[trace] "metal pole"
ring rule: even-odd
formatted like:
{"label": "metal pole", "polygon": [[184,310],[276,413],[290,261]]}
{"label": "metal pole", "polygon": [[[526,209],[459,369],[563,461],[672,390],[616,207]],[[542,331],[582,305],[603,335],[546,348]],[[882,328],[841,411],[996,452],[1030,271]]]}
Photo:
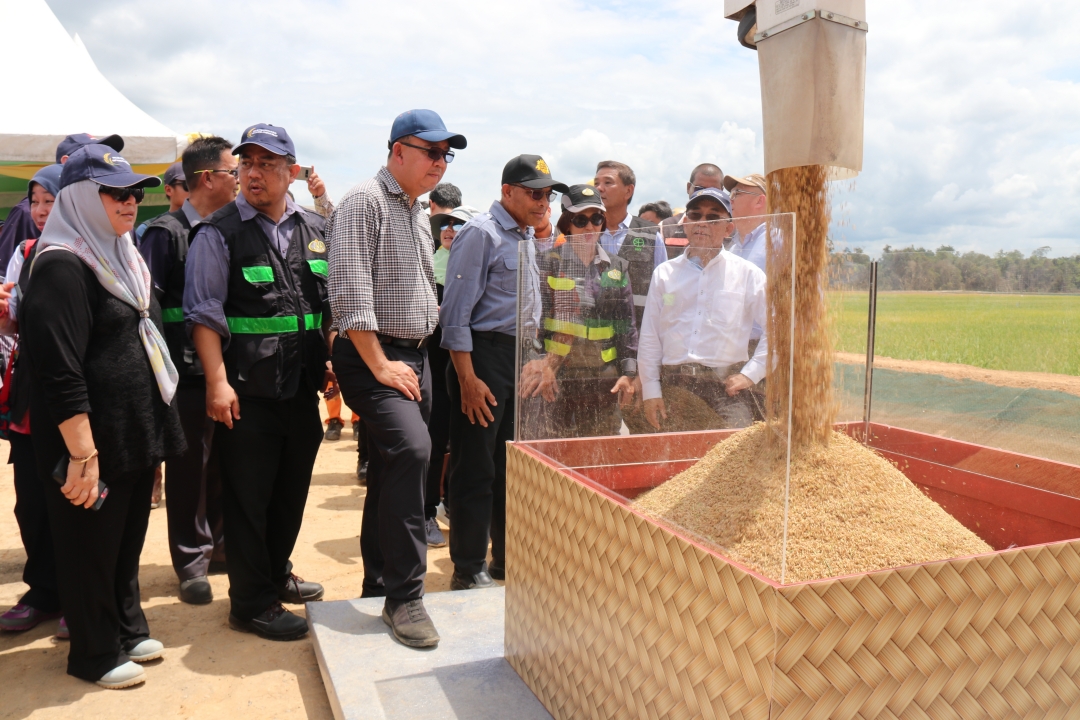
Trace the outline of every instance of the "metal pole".
{"label": "metal pole", "polygon": [[864,444],[869,444],[870,438],[870,429],[873,371],[875,347],[877,285],[878,261],[871,261],[869,268],[869,304],[864,393]]}

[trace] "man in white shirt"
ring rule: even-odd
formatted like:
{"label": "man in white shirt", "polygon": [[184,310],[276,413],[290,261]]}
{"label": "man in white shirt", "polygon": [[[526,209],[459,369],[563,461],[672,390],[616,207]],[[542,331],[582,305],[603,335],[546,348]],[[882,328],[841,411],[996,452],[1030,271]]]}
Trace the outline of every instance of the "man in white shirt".
{"label": "man in white shirt", "polygon": [[[686,253],[657,267],[650,286],[639,340],[638,369],[642,384],[645,418],[654,429],[663,431],[744,427],[752,421],[749,390],[766,375],[767,337],[762,334],[751,358],[747,351],[754,326],[766,327],[766,281],[764,272],[747,261],[723,249],[723,241],[732,231],[730,203],[726,192],[715,188],[704,188],[695,192],[688,203],[684,225],[689,241]],[[687,392],[704,402],[715,415],[704,415],[689,408]]]}

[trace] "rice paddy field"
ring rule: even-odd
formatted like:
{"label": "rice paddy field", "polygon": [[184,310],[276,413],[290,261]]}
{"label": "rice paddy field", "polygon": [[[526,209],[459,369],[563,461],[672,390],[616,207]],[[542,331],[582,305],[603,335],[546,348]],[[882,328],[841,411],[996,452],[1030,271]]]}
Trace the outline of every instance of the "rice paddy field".
{"label": "rice paddy field", "polygon": [[[935,292],[879,292],[875,355],[904,360],[926,360],[971,365],[988,369],[1080,375],[1080,295],[1039,295]],[[837,351],[865,354],[868,298],[864,292],[830,292],[829,303]]]}

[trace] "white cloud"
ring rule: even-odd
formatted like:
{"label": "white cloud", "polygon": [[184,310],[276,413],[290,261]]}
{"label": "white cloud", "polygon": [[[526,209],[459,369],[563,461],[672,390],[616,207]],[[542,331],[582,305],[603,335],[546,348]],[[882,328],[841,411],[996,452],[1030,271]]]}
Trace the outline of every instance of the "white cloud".
{"label": "white cloud", "polygon": [[[410,107],[432,107],[471,141],[445,176],[462,187],[468,203],[484,207],[496,195],[500,170],[509,157],[524,152],[545,154],[558,178],[577,183],[590,177],[598,159],[628,161],[639,177],[636,202],[662,198],[681,204],[690,167],[711,160],[733,174],[761,170],[762,154],[757,57],[735,42],[735,24],[722,19],[722,3],[553,0],[544,4],[462,0],[419,0],[397,4],[342,0],[274,0],[221,2],[149,3],[138,0],[49,0],[69,32],[79,32],[102,71],[137,104],[177,131],[210,130],[234,139],[247,124],[268,120],[286,126],[298,144],[302,162],[316,164],[335,196],[374,173],[385,157],[386,133],[395,114]],[[1080,4],[1040,0],[1020,4],[994,0],[869,2],[865,169],[856,182],[837,184],[834,218],[844,243],[866,247],[947,244],[986,252],[1051,245],[1054,254],[1080,251],[1080,44],[1075,40]]]}

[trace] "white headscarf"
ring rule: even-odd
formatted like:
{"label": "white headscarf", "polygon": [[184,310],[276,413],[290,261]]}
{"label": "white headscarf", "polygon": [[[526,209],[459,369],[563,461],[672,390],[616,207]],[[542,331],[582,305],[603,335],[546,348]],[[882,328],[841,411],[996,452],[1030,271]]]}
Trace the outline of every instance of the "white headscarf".
{"label": "white headscarf", "polygon": [[61,189],[39,240],[40,252],[63,249],[72,252],[94,272],[102,286],[114,296],[138,310],[140,314],[139,334],[163,399],[168,405],[174,396],[178,381],[178,373],[171,360],[165,340],[149,317],[149,308],[152,289],[150,273],[141,255],[135,248],[129,232],[117,237],[99,195],[100,185],[90,180],[81,180]]}

